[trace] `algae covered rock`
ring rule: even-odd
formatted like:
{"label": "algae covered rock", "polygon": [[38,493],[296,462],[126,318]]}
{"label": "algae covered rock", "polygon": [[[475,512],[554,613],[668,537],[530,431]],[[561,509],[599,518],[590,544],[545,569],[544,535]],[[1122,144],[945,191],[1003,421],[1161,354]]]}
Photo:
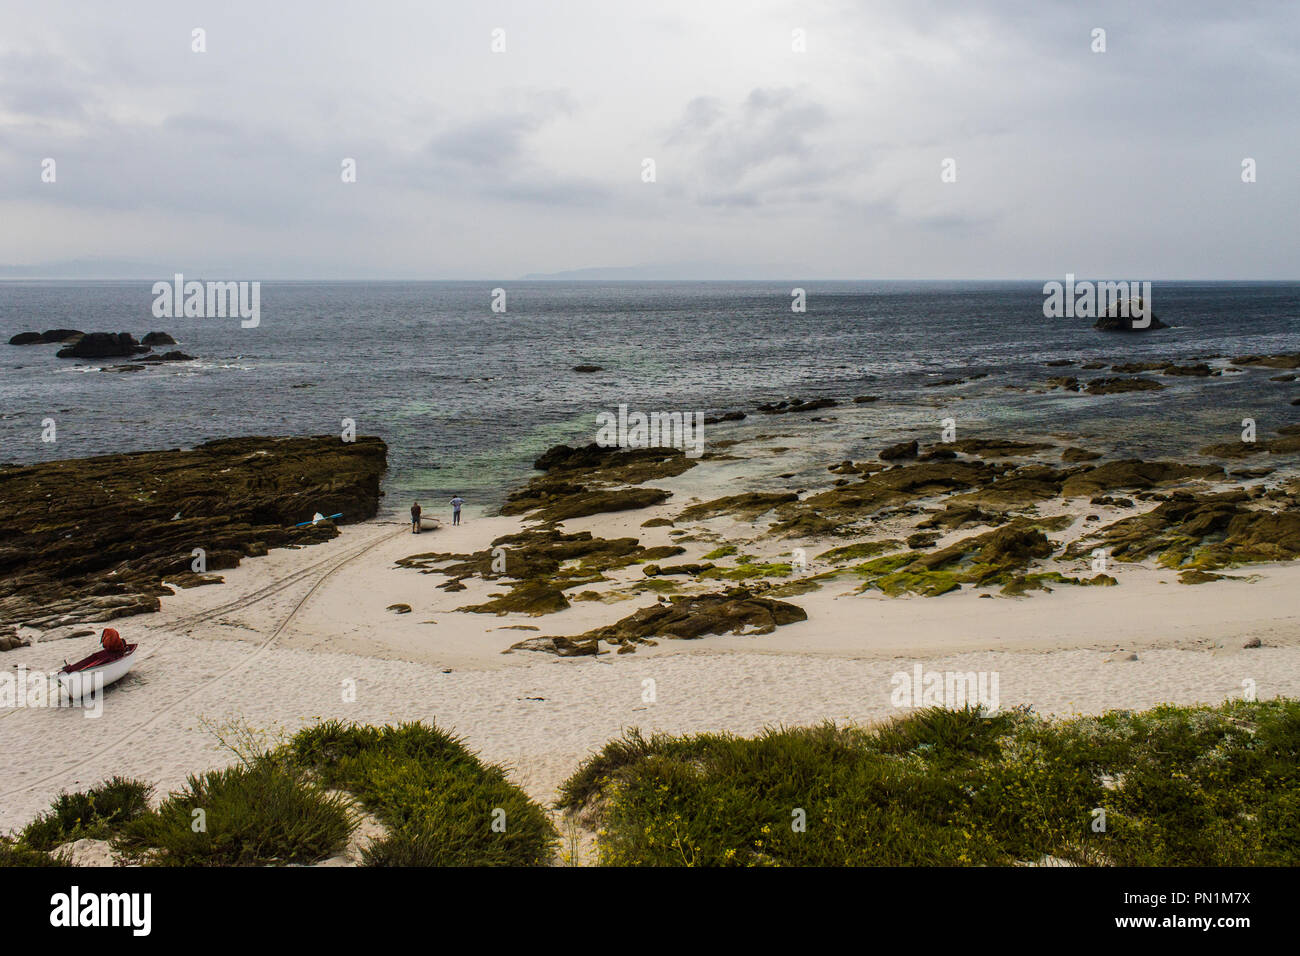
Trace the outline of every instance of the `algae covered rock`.
{"label": "algae covered rock", "polygon": [[807,620],[807,613],[798,606],[774,599],[756,596],[743,587],[702,595],[674,596],[668,602],[641,609],[611,625],[594,629],[571,639],[576,642],[603,641],[613,644],[643,643],[653,638],[697,639],[709,634],[770,634],[779,626]]}
{"label": "algae covered rock", "polygon": [[1198,496],[1185,493],[1176,494],[1144,514],[1125,518],[1097,531],[1090,539],[1077,541],[1067,549],[1067,557],[1083,557],[1100,543],[1106,545],[1116,560],[1136,561],[1157,555],[1160,564],[1171,569],[1208,571],[1249,563],[1294,560],[1300,556],[1300,511],[1273,511],[1257,507],[1252,497],[1242,490],[1234,491]]}
{"label": "algae covered rock", "polygon": [[951,442],[948,447],[960,453],[995,458],[1025,456],[1053,447],[1051,444],[1042,442],[1029,442],[1004,439],[968,438]]}
{"label": "algae covered rock", "polygon": [[662,489],[617,487],[640,484],[648,480],[675,476],[695,466],[697,462],[680,449],[659,447],[626,449],[606,447],[593,443],[577,448],[566,445],[555,445],[536,460],[533,466],[546,474],[534,478],[523,488],[510,494],[501,509],[502,514],[511,515],[535,512],[540,520],[554,522],[601,513],[648,507],[667,499],[672,493]]}
{"label": "algae covered rock", "polygon": [[1137,377],[1126,378],[1122,377],[1097,378],[1086,383],[1084,390],[1089,395],[1100,395],[1131,392],[1162,390],[1165,386],[1156,380]]}
{"label": "algae covered rock", "polygon": [[927,553],[914,551],[873,559],[855,569],[865,580],[863,589],[873,588],[891,596],[909,593],[932,597],[942,595],[958,589],[964,584],[979,586],[1009,583],[1035,559],[1049,557],[1055,549],[1040,529],[1021,519],[999,529],[964,539],[937,551]]}
{"label": "algae covered rock", "polygon": [[1169,461],[1144,461],[1136,459],[1123,459],[1070,473],[1063,479],[1061,492],[1064,497],[1092,497],[1108,491],[1123,488],[1150,488],[1173,482],[1181,482],[1190,479],[1214,480],[1223,478],[1223,469],[1217,466],[1194,465]]}
{"label": "algae covered rock", "polygon": [[786,492],[769,493],[761,492],[749,492],[736,495],[728,496],[689,506],[679,515],[677,521],[692,521],[724,515],[732,515],[752,521],[779,505],[799,500],[797,494]]}
{"label": "algae covered rock", "polygon": [[533,616],[538,616],[566,609],[570,606],[562,590],[544,581],[525,581],[512,587],[509,593],[495,597],[485,603],[458,608],[457,610],[478,613],[494,613],[500,615],[511,613],[521,613]]}
{"label": "algae covered rock", "polygon": [[603,513],[640,509],[660,504],[672,495],[670,491],[654,488],[628,488],[612,490],[585,491],[551,503],[537,511],[536,517],[547,522],[558,522]]}
{"label": "algae covered rock", "polygon": [[367,519],[377,512],[387,448],[378,438],[359,437],[354,443],[328,436],[311,438],[240,438],[210,442],[193,449],[122,454],[0,468],[0,623],[24,623],[44,629],[74,622],[106,620],[158,609],[163,580],[179,580],[194,571],[195,549],[203,549],[207,572],[236,566],[247,554],[270,547],[312,544],[335,537],[339,530],[330,522],[293,527],[317,513],[342,513],[345,523]]}
{"label": "algae covered rock", "polygon": [[466,590],[461,582],[472,576],[502,582],[509,592],[495,595],[492,600],[459,609],[479,613],[523,613],[536,616],[565,609],[569,604],[563,590],[605,580],[604,572],[641,562],[661,560],[684,553],[684,548],[672,544],[645,549],[636,538],[605,539],[593,537],[590,532],[566,534],[550,527],[534,528],[493,540],[490,547],[471,554],[429,552],[410,556],[396,562],[399,567],[446,575],[450,580],[438,586],[447,591]]}
{"label": "algae covered rock", "polygon": [[[590,532],[564,533],[552,528],[534,528],[493,539],[490,547],[471,554],[429,552],[410,556],[396,562],[399,567],[439,573],[458,580],[473,576],[485,579],[504,577],[520,580],[533,579],[554,579],[569,583],[599,577],[602,572],[643,561],[657,560],[685,553],[681,546],[642,547],[638,539],[631,537],[608,539],[594,537]],[[575,563],[563,571],[561,566]]]}
{"label": "algae covered rock", "polygon": [[1062,452],[1061,457],[1062,462],[1071,463],[1078,463],[1096,460],[1102,457],[1100,453],[1078,447],[1073,446],[1065,448]]}
{"label": "algae covered rock", "polygon": [[954,460],[899,465],[868,475],[862,480],[778,506],[776,510],[777,520],[769,531],[775,535],[813,537],[825,535],[851,533],[853,522],[867,519],[887,507],[896,507],[914,501],[983,485],[1005,470],[1004,466],[981,462]]}
{"label": "algae covered rock", "polygon": [[880,451],[879,458],[884,461],[891,461],[908,458],[916,458],[919,447],[917,440],[912,440],[888,446]]}
{"label": "algae covered rock", "polygon": [[1270,355],[1252,355],[1240,356],[1232,359],[1233,365],[1244,366],[1251,366],[1278,369],[1300,369],[1300,353],[1282,353]]}

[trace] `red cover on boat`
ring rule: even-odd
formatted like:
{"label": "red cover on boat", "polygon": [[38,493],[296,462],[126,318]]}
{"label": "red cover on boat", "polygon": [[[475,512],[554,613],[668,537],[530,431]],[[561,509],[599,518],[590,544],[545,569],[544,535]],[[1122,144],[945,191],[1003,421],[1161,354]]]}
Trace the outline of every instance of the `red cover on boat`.
{"label": "red cover on boat", "polygon": [[133,653],[138,645],[134,644],[127,644],[125,651],[117,651],[101,650],[77,662],[65,665],[60,671],[64,673],[72,673],[104,665]]}

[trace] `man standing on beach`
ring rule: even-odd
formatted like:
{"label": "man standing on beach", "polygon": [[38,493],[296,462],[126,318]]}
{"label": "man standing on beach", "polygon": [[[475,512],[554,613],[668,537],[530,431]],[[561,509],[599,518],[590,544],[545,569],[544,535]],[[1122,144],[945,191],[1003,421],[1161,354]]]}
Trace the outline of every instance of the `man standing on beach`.
{"label": "man standing on beach", "polygon": [[418,534],[420,530],[421,513],[422,511],[418,501],[413,503],[410,511],[412,523],[412,533]]}
{"label": "man standing on beach", "polygon": [[461,506],[464,503],[462,498],[458,495],[451,499],[450,503],[453,509],[453,525],[459,525],[460,521]]}

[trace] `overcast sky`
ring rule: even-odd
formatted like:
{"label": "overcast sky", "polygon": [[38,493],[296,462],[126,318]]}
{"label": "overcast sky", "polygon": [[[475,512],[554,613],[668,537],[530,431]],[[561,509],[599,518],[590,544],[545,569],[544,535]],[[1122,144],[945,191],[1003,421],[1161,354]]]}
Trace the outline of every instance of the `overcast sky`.
{"label": "overcast sky", "polygon": [[[723,278],[1060,278],[1297,278],[1300,185],[1300,3],[1268,2],[771,2],[719,0],[460,2],[0,2],[0,265],[104,259],[211,278],[505,278],[575,269],[636,266]],[[343,158],[356,159],[357,182],[341,182]],[[1245,157],[1257,160],[1257,183],[1241,182]],[[191,51],[193,29],[206,30],[206,53]],[[56,182],[41,182],[43,159],[56,160]],[[956,160],[956,183],[940,181],[945,158]],[[1107,52],[1093,53],[1093,28],[1105,29]],[[642,182],[643,159],[655,160],[656,182]],[[793,30],[806,31],[806,53],[792,50]],[[506,52],[492,52],[493,30],[504,30]]]}

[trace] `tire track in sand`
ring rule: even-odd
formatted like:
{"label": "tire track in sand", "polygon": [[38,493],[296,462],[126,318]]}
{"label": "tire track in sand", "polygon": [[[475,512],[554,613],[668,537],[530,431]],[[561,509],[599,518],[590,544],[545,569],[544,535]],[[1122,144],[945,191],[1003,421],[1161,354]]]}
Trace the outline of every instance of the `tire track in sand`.
{"label": "tire track in sand", "polygon": [[189,626],[261,601],[286,589],[332,561],[331,565],[294,605],[266,639],[259,644],[244,659],[211,678],[191,692],[182,695],[155,711],[150,718],[132,727],[122,730],[115,740],[38,779],[0,793],[1,798],[24,792],[68,776],[92,762],[132,742],[138,734],[151,728],[183,703],[230,676],[245,669],[273,645],[297,613],[328,579],[344,567],[381,544],[406,531],[400,530],[379,534],[362,546],[351,551],[341,558],[328,558],[285,576],[260,589],[222,606],[182,618],[171,626]]}

